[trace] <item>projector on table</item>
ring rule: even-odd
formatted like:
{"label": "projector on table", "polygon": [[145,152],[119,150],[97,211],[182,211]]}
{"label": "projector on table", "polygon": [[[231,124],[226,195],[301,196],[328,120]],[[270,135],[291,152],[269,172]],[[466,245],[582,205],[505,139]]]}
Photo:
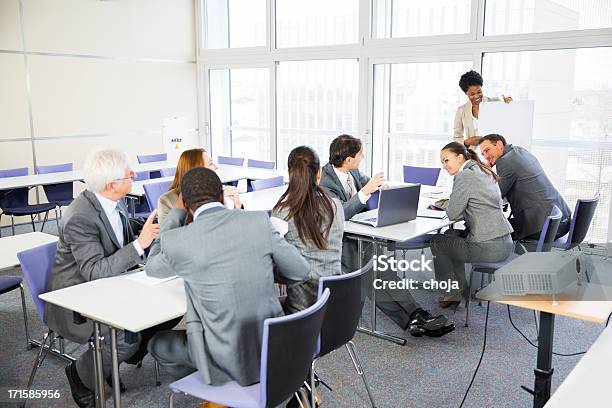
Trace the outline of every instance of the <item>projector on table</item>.
{"label": "projector on table", "polygon": [[571,283],[577,280],[578,257],[568,252],[553,252],[537,253],[533,252],[521,255],[495,272],[495,279],[501,285],[502,293],[506,295],[547,294],[555,295],[560,293]]}

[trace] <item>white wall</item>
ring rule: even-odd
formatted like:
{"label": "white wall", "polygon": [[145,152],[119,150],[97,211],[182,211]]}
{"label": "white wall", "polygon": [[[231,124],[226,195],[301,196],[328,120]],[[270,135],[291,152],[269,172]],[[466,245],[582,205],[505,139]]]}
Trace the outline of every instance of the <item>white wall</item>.
{"label": "white wall", "polygon": [[[96,147],[115,147],[125,150],[136,163],[136,154],[161,152],[163,148],[161,132],[162,119],[172,116],[188,117],[191,140],[197,144],[197,110],[195,5],[193,0],[0,0],[0,169],[27,166],[32,174],[35,164],[41,165],[73,162],[76,169],[80,168],[87,153]],[[36,201],[34,190],[31,195],[31,203]],[[46,200],[41,188],[40,200]],[[75,185],[75,193],[81,189]]]}

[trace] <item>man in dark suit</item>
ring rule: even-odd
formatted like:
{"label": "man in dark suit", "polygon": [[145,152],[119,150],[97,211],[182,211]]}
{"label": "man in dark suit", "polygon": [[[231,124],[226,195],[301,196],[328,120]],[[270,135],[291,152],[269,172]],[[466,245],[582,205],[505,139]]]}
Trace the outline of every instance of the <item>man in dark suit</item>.
{"label": "man in dark suit", "polygon": [[[381,188],[384,181],[384,176],[382,172],[376,174],[371,178],[360,172],[358,168],[364,156],[361,140],[349,135],[340,135],[332,141],[330,146],[329,163],[323,167],[321,177],[320,186],[328,190],[332,197],[339,199],[342,203],[346,220],[365,210],[367,201],[373,193]],[[444,315],[432,316],[421,308],[411,295],[408,290],[396,289],[382,289],[376,291],[376,303],[378,307],[404,330],[408,330],[414,336],[424,336],[439,337],[454,330],[454,324],[447,324],[447,319]],[[342,266],[344,274],[358,269],[360,255],[365,260],[364,265],[372,256],[372,245],[363,245],[364,254],[359,254],[355,240],[343,239]],[[384,281],[399,280],[397,273],[389,269],[384,272],[378,271],[378,277]]]}
{"label": "man in dark suit", "polygon": [[[121,199],[131,191],[134,176],[125,153],[115,150],[103,150],[94,153],[87,158],[84,170],[87,189],[81,193],[65,211],[60,225],[58,245],[52,274],[46,291],[52,291],[94,280],[118,275],[142,262],[145,249],[149,247],[158,234],[159,225],[153,223],[155,212],[150,215],[136,240],[129,225],[126,208]],[[93,349],[89,349],[75,362],[66,367],[66,373],[74,400],[80,408],[94,406],[94,391]],[[62,337],[81,344],[87,343],[93,333],[92,322],[75,323],[72,312],[47,302],[45,316],[48,327]],[[123,330],[117,333],[117,350],[119,364],[139,352],[139,342],[126,343]],[[103,372],[108,383],[111,372],[110,335],[107,327],[102,325],[103,345]],[[174,321],[170,324],[171,328],[178,322]],[[146,341],[142,348],[146,351]],[[112,295],[107,301],[112,302]]]}
{"label": "man in dark suit", "polygon": [[503,136],[491,133],[480,140],[480,148],[483,155],[491,166],[496,166],[497,173],[500,178],[498,183],[502,196],[506,198],[511,208],[511,216],[509,220],[514,230],[513,236],[515,240],[525,239],[537,241],[546,219],[550,214],[554,204],[562,211],[562,218],[556,238],[560,238],[568,233],[571,215],[571,211],[562,196],[555,188],[544,172],[536,157],[527,150],[521,147],[508,144]]}

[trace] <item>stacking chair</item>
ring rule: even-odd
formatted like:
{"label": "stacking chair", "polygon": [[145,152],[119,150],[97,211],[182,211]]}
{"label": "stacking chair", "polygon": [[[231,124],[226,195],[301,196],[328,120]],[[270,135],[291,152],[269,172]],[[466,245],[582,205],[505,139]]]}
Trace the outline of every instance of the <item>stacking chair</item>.
{"label": "stacking chair", "polygon": [[[140,164],[145,163],[167,161],[167,153],[161,153],[159,154],[141,155],[137,155],[137,159]],[[161,178],[161,171],[156,170],[150,172],[150,178]]]}
{"label": "stacking chair", "polygon": [[223,156],[218,156],[218,164],[223,164],[239,166],[243,166],[245,158],[238,158]]}
{"label": "stacking chair", "polygon": [[[28,284],[40,321],[45,325],[45,308],[44,303],[39,297],[40,294],[45,293],[52,271],[56,251],[58,243],[54,242],[23,251],[17,254],[23,274]],[[61,357],[68,360],[72,359],[64,353],[64,344],[62,338],[49,329],[43,338],[28,381],[27,388],[29,391],[33,382],[38,368],[41,366],[49,351],[53,349],[56,340],[58,340],[60,349]]]}
{"label": "stacking chair", "polygon": [[[597,193],[592,199],[578,199],[570,223],[570,229],[566,235],[554,241],[553,246],[563,250],[570,250],[577,247],[580,252],[581,249],[580,244],[583,242],[587,234],[599,201],[600,195]],[[587,281],[590,281],[588,271],[584,270]]]}
{"label": "stacking chair", "polygon": [[[435,186],[438,180],[440,172],[440,168],[419,167],[403,165],[403,181],[406,183],[416,183],[424,185]],[[405,257],[407,250],[421,249],[421,254],[428,247],[434,234],[426,234],[406,241],[398,242],[396,244],[396,250],[403,250],[403,257]]]}
{"label": "stacking chair", "polygon": [[270,188],[278,187],[284,185],[284,176],[276,176],[278,177],[267,178],[269,179],[253,180],[251,183],[253,191],[257,191]]}
{"label": "stacking chair", "polygon": [[[549,252],[552,248],[554,239],[561,221],[562,214],[560,210],[557,206],[553,206],[551,213],[547,218],[544,224],[534,252]],[[521,255],[512,252],[508,258],[500,262],[482,263],[473,263],[470,276],[465,304],[466,308],[466,316],[465,327],[468,327],[469,319],[469,307],[473,277],[475,272],[482,273],[481,284],[482,288],[484,281],[484,274],[489,274],[489,282],[497,270]]]}
{"label": "stacking chair", "polygon": [[249,386],[240,386],[237,382],[233,381],[220,385],[209,385],[204,383],[199,372],[195,372],[171,384],[170,408],[172,407],[174,394],[182,393],[194,396],[200,399],[236,408],[263,408],[279,406],[296,394],[306,378],[317,347],[317,341],[322,325],[330,292],[327,288],[314,305],[302,311],[290,315],[266,319],[264,323],[261,356],[260,382]]}
{"label": "stacking chair", "polygon": [[269,169],[273,169],[277,166],[275,162],[267,161],[262,161],[258,160],[248,159],[247,163],[247,167],[252,167]]}
{"label": "stacking chair", "polygon": [[175,175],[176,171],[176,167],[170,167],[172,168],[167,168],[161,169],[161,176],[164,177],[172,177]]}
{"label": "stacking chair", "polygon": [[[126,198],[129,199],[128,206],[134,206],[134,212],[135,218],[146,218],[152,210],[150,206],[145,202],[143,202],[141,197],[137,198],[132,196],[131,198]],[[156,173],[155,171],[151,172],[147,171],[140,171],[135,173],[135,180],[138,181],[148,180],[152,178],[150,174]]]}
{"label": "stacking chair", "polygon": [[[319,359],[340,348],[345,346],[357,372],[361,377],[372,406],[376,408],[376,405],[352,340],[355,334],[363,308],[365,298],[362,294],[362,281],[366,276],[366,272],[371,269],[371,262],[361,269],[349,274],[321,277],[319,281],[318,293],[320,298],[326,289],[331,291],[318,343],[318,351],[312,362],[310,384],[312,398],[314,398],[315,377],[315,364]],[[315,408],[314,399],[311,402],[311,406]]]}
{"label": "stacking chair", "polygon": [[30,337],[29,332],[27,311],[25,299],[24,291],[22,283],[22,278],[18,276],[10,276],[2,275],[0,278],[0,295],[10,292],[18,288],[20,289],[24,322],[25,327],[26,341],[26,346],[28,350],[31,346],[30,345]]}
{"label": "stacking chair", "polygon": [[169,190],[168,189],[172,182],[170,181],[163,181],[163,182],[143,184],[146,200],[151,211],[157,209],[159,197]]}
{"label": "stacking chair", "polygon": [[[74,200],[73,189],[73,182],[65,182],[67,183],[62,183],[46,185],[43,186],[44,191],[48,201],[56,205],[55,211],[56,217],[56,221],[59,231],[59,220],[62,214],[62,207],[66,207]],[[66,163],[64,164],[37,166],[35,168],[37,174],[44,174],[60,172],[67,172],[73,170],[73,163]],[[59,218],[58,216],[58,208],[59,210]]]}
{"label": "stacking chair", "polygon": [[[28,199],[29,191],[29,187],[22,187],[9,190],[0,191],[0,217],[0,222],[3,214],[11,217],[11,222],[12,234],[15,235],[14,217],[28,215],[30,216],[33,229],[35,231],[34,215],[45,212],[45,216],[41,228],[42,231],[47,220],[49,211],[55,208],[56,204],[52,203],[36,204],[30,204]],[[0,170],[0,178],[24,176],[28,176],[28,169],[26,167],[4,170]]]}

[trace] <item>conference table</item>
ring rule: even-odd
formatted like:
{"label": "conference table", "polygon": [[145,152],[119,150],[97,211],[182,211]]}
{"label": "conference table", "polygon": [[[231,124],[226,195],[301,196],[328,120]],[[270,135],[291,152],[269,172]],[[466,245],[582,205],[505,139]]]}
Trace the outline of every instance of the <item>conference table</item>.
{"label": "conference table", "polygon": [[20,264],[16,254],[20,252],[37,247],[49,243],[59,241],[57,236],[41,232],[32,232],[23,234],[5,237],[0,238],[0,270],[11,269],[18,267]]}
{"label": "conference table", "polygon": [[[105,379],[102,373],[102,360],[100,334],[102,325],[108,326],[110,331],[114,407],[121,407],[121,398],[118,385],[119,375],[116,342],[117,330],[124,330],[131,337],[130,333],[135,333],[183,315],[186,310],[186,303],[183,280],[177,277],[169,280],[151,278],[139,272],[96,280],[39,295],[42,300],[60,306],[92,321],[94,333],[94,368],[96,376],[96,387],[97,403],[99,407],[104,406]],[[378,243],[396,240],[402,240],[432,231],[449,224],[448,220],[417,218],[416,220],[388,227],[376,228],[365,226],[348,221],[345,222],[345,231],[352,235],[374,240]],[[285,186],[241,194],[246,210],[270,211],[285,190]],[[374,322],[372,334],[379,335]],[[425,188],[424,197],[432,189]],[[108,302],[109,296],[113,297],[113,302]],[[165,299],[162,304],[158,299]]]}
{"label": "conference table", "polygon": [[[498,279],[476,293],[476,297],[479,299],[536,311],[540,312],[538,335],[537,365],[534,371],[535,377],[534,390],[527,390],[534,395],[533,408],[542,408],[550,398],[553,370],[552,365],[554,326],[555,315],[563,316],[598,323],[604,323],[612,311],[612,298],[612,287],[597,284],[576,281],[567,286],[562,293],[556,295],[557,302],[553,302],[550,296],[542,295],[509,296],[504,295]],[[581,399],[574,397],[581,404],[571,404],[563,406],[598,406],[586,403]],[[559,397],[555,399],[559,405],[562,395],[569,393],[563,390]],[[607,334],[602,342],[610,346],[609,340],[605,340],[612,335]],[[587,367],[593,365],[592,357],[585,363]],[[569,384],[578,382],[573,375]],[[609,365],[605,367],[606,376],[609,371]],[[604,369],[600,364],[600,369],[603,373]],[[610,358],[610,352],[605,354]],[[581,367],[578,372],[584,371]]]}

